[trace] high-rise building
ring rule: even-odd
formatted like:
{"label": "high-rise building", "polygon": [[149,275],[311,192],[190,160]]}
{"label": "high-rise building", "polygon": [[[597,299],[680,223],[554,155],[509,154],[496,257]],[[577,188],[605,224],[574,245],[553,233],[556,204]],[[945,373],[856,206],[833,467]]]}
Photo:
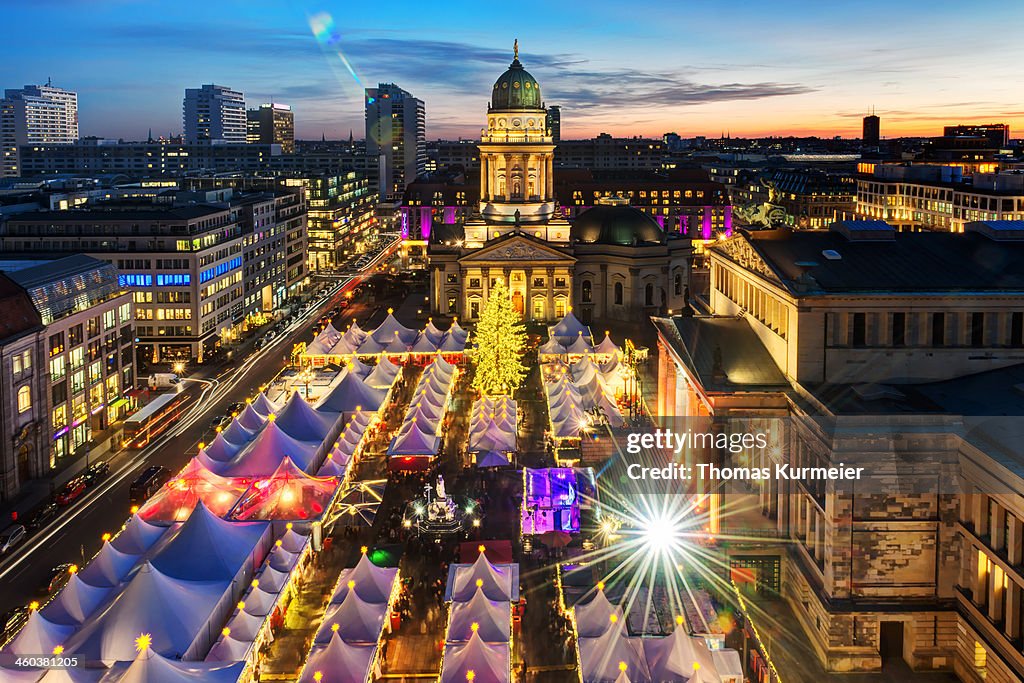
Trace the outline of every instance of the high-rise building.
{"label": "high-rise building", "polygon": [[880,119],[876,114],[871,114],[863,118],[863,124],[862,141],[864,147],[878,147],[880,140]]}
{"label": "high-rise building", "polygon": [[247,132],[246,139],[247,143],[268,144],[280,144],[283,152],[288,153],[293,153],[295,149],[294,134],[294,117],[290,106],[278,103],[268,103],[247,111]]}
{"label": "high-rise building", "polygon": [[0,100],[0,177],[21,177],[20,146],[35,144],[71,144],[79,139],[77,93],[47,84],[45,85],[27,85],[21,90],[6,89],[4,99]]}
{"label": "high-rise building", "polygon": [[560,106],[553,105],[547,108],[546,121],[546,125],[554,143],[557,144],[560,142]]}
{"label": "high-rise building", "polygon": [[986,124],[962,125],[944,126],[944,136],[954,138],[974,137],[987,138],[991,145],[997,148],[1006,147],[1009,143],[1009,124]]}
{"label": "high-rise building", "polygon": [[246,112],[243,94],[224,86],[207,84],[199,88],[186,88],[183,104],[183,129],[186,142],[213,141],[246,142]]}
{"label": "high-rise building", "polygon": [[382,202],[389,197],[401,196],[408,184],[426,170],[425,116],[424,102],[395,85],[382,83],[376,88],[366,88],[365,93],[365,131],[367,156],[378,160],[376,181],[379,198]]}

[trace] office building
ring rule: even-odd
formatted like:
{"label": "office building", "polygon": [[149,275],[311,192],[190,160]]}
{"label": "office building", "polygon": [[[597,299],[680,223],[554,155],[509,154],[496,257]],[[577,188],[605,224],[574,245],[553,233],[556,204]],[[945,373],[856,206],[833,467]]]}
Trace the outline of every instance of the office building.
{"label": "office building", "polygon": [[0,451],[0,499],[13,497],[27,480],[48,475],[53,469],[65,467],[71,458],[98,457],[120,441],[112,427],[129,414],[134,404],[130,392],[135,387],[133,297],[119,281],[115,266],[81,254],[50,261],[0,257],[0,289],[5,323],[0,334],[0,383],[3,387]]}
{"label": "office building", "polygon": [[802,229],[819,229],[827,227],[837,220],[852,216],[856,205],[856,182],[852,175],[815,169],[776,170],[767,182],[769,193],[768,201],[775,206],[781,207],[784,212],[783,222],[787,225]]}
{"label": "office building", "polygon": [[1008,147],[1010,139],[1009,124],[962,124],[960,125],[945,126],[943,136],[948,137],[970,137],[985,138],[990,146],[998,149]]}
{"label": "office building", "polygon": [[365,93],[365,126],[366,154],[371,160],[377,159],[377,166],[374,177],[380,202],[401,196],[408,184],[426,170],[425,110],[423,101],[395,85],[382,83],[376,88],[366,88]]}
{"label": "office building", "polygon": [[863,148],[877,149],[880,142],[880,118],[873,113],[863,118],[862,142]]}
{"label": "office building", "polygon": [[[765,596],[758,606],[781,623],[793,623],[820,664],[829,672],[882,672],[902,681],[907,672],[948,671],[965,681],[1018,681],[1024,679],[1024,658],[1019,645],[1024,623],[1024,578],[1019,571],[1024,545],[1024,481],[1018,469],[1024,338],[1024,222],[968,222],[963,233],[898,232],[881,221],[843,221],[826,231],[743,231],[710,247],[711,315],[653,319],[659,337],[658,412],[662,415],[706,416],[727,432],[742,423],[773,432],[773,445],[751,454],[752,464],[828,467],[844,462],[866,467],[866,478],[856,483],[771,477],[755,487],[728,484],[710,500],[711,527],[728,538],[743,538],[748,525],[765,537],[764,517],[781,542],[730,542],[728,567],[756,567],[757,581],[782,601]],[[798,655],[777,647],[771,651],[781,672]],[[721,463],[740,464],[727,453],[701,453]],[[738,510],[755,510],[762,522],[746,521]]]}
{"label": "office building", "polygon": [[861,218],[882,220],[901,230],[930,230],[962,232],[966,224],[973,221],[1024,220],[1024,174],[1011,171],[995,173],[974,173],[971,182],[966,182],[961,165],[889,164],[864,164],[859,165],[857,180],[856,215]]}
{"label": "office building", "polygon": [[243,94],[224,86],[209,84],[200,87],[186,89],[183,104],[183,130],[185,143],[193,143],[203,141],[244,143],[247,137],[247,120]]}
{"label": "office building", "polygon": [[555,105],[547,106],[546,124],[547,128],[550,133],[553,142],[557,145],[561,142],[560,126],[561,118],[560,113],[560,106]]}
{"label": "office building", "polygon": [[279,144],[283,153],[290,154],[295,151],[294,128],[294,118],[290,106],[278,103],[261,104],[258,109],[248,109],[247,114],[247,132],[246,141],[251,144]]}
{"label": "office building", "polygon": [[11,216],[0,238],[1,251],[23,258],[55,254],[86,253],[117,265],[121,284],[133,292],[139,344],[151,361],[204,361],[224,343],[234,341],[252,325],[263,323],[299,291],[306,281],[306,204],[302,192],[287,191],[240,193],[227,189],[207,192],[178,192],[173,203],[163,201],[92,205],[82,209],[22,213]]}
{"label": "office building", "polygon": [[77,93],[48,85],[27,85],[20,90],[8,89],[0,103],[0,177],[19,177],[23,175],[20,159],[20,149],[21,145],[44,144],[70,144],[77,141],[79,135]]}

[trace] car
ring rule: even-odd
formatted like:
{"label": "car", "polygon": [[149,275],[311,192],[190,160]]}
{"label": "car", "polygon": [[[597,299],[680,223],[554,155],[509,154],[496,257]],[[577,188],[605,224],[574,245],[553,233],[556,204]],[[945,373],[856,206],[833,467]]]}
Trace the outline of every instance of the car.
{"label": "car", "polygon": [[45,595],[52,594],[58,591],[66,585],[72,575],[78,570],[77,566],[69,563],[63,563],[53,567],[45,576],[39,587],[39,593]]}
{"label": "car", "polygon": [[0,643],[5,643],[11,639],[24,625],[28,620],[30,609],[26,606],[19,606],[11,609],[4,613],[0,618]]}
{"label": "car", "polygon": [[227,406],[226,411],[227,413],[232,415],[240,413],[244,410],[246,404],[243,402],[233,402]]}
{"label": "car", "polygon": [[160,488],[164,483],[170,479],[172,473],[165,467],[157,465],[152,465],[145,470],[131,483],[129,494],[131,504],[138,505],[142,503],[151,496],[153,492]]}
{"label": "car", "polygon": [[210,429],[215,430],[222,428],[230,424],[231,418],[226,416],[220,415],[222,416],[217,416],[212,419],[210,425]]}
{"label": "car", "polygon": [[9,526],[0,533],[0,554],[5,554],[11,551],[25,539],[27,535],[27,530],[22,524],[14,524]]}
{"label": "car", "polygon": [[63,506],[69,505],[81,496],[86,491],[86,481],[84,476],[78,476],[66,483],[54,496],[54,500],[58,505]]}
{"label": "car", "polygon": [[98,461],[89,466],[86,470],[83,475],[87,487],[91,487],[96,485],[108,476],[110,471],[110,466],[109,462],[103,461]]}
{"label": "car", "polygon": [[31,531],[35,531],[45,526],[48,521],[57,515],[59,509],[56,503],[50,502],[38,507],[29,518],[26,523],[27,530]]}

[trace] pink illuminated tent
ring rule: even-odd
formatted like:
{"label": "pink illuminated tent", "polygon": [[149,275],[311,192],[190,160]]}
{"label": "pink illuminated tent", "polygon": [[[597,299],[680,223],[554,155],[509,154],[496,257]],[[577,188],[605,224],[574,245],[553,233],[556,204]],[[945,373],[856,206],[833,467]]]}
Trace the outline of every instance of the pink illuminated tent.
{"label": "pink illuminated tent", "polygon": [[485,553],[480,553],[474,563],[470,565],[461,564],[452,566],[454,571],[451,581],[451,600],[457,602],[464,602],[472,599],[477,590],[479,581],[484,594],[489,600],[507,602],[512,600],[514,595],[518,592],[518,584],[513,582],[513,576],[512,565],[493,565],[487,559]]}
{"label": "pink illuminated tent", "polygon": [[154,495],[143,504],[138,514],[148,522],[158,524],[162,523],[185,522],[200,501],[215,515],[219,517],[225,516],[248,487],[248,481],[238,478],[222,477],[209,470],[204,463],[201,456],[197,456],[173,479],[169,481]]}
{"label": "pink illuminated tent", "polygon": [[256,412],[265,417],[280,411],[281,407],[276,403],[270,400],[265,393],[260,392],[251,404]]}
{"label": "pink illuminated tent", "polygon": [[270,476],[256,480],[241,498],[230,515],[237,520],[302,520],[319,518],[328,508],[338,486],[338,480],[333,477],[321,478],[308,475],[300,469],[286,455]]}
{"label": "pink illuminated tent", "polygon": [[257,411],[252,403],[247,403],[245,407],[242,411],[235,419],[240,425],[248,431],[254,433],[261,429],[267,418],[267,414],[263,414]]}

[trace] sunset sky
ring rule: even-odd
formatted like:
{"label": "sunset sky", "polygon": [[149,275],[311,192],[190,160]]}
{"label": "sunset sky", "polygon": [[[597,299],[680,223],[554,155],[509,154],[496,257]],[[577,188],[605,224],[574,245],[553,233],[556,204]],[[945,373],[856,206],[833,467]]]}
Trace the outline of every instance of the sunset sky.
{"label": "sunset sky", "polygon": [[874,105],[885,137],[940,134],[944,122],[1007,122],[1016,138],[1024,125],[1024,46],[1019,39],[1024,22],[1024,3],[898,0],[730,2],[708,1],[512,3],[458,2],[319,2],[235,0],[155,2],[100,0],[35,0],[25,3],[4,2],[5,41],[0,66],[0,88],[47,82],[79,92],[81,135],[143,139],[150,127],[155,134],[180,133],[183,89],[213,82],[243,91],[249,106],[273,100],[293,105],[298,138],[363,136],[362,88],[392,81],[426,101],[428,139],[478,136],[491,86],[510,61],[513,38],[519,38],[523,65],[539,80],[546,103],[562,105],[562,137],[587,137],[603,131],[618,135],[708,135],[759,136],[775,134],[860,136],[860,119]]}

